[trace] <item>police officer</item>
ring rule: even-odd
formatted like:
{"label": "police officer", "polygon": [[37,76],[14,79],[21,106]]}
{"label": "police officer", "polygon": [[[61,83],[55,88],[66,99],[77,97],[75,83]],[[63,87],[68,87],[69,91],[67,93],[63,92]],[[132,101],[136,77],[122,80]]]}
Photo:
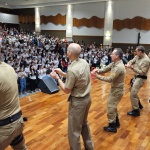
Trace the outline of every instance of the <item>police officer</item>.
{"label": "police officer", "polygon": [[[68,46],[67,53],[68,58],[71,60],[71,64],[68,68],[68,69],[67,73],[61,71],[63,70],[59,69],[54,69],[54,71],[50,74],[53,78],[58,79],[59,86],[60,86],[62,90],[66,93],[70,93],[69,99],[67,99],[71,102],[69,104],[68,125],[68,134],[70,149],[73,150],[81,150],[80,139],[80,135],[81,133],[84,144],[85,149],[89,150],[93,150],[94,149],[94,145],[92,140],[90,131],[87,119],[91,103],[90,91],[91,87],[91,80],[89,64],[83,59],[80,59],[79,56],[81,52],[81,48],[78,44],[74,43],[73,43]],[[63,83],[60,78],[59,75],[67,78],[65,83]]]}
{"label": "police officer", "polygon": [[[100,80],[104,81],[109,82],[111,83],[111,87],[108,99],[107,106],[107,114],[109,125],[104,127],[104,130],[108,132],[117,132],[117,127],[121,126],[118,118],[117,106],[121,99],[123,95],[124,91],[124,85],[125,73],[125,69],[124,65],[122,61],[123,53],[121,49],[119,48],[115,48],[111,54],[112,63],[111,63],[107,66],[104,68],[100,69],[96,69],[91,73],[94,75]],[[109,72],[107,71],[111,71],[110,76],[102,76],[98,74]]]}
{"label": "police officer", "polygon": [[134,83],[133,83],[130,94],[130,98],[132,106],[132,108],[133,110],[127,113],[128,115],[135,116],[140,116],[140,113],[139,108],[142,109],[143,107],[140,102],[140,100],[138,96],[138,93],[140,89],[143,85],[145,82],[147,78],[147,73],[149,69],[150,65],[150,61],[148,56],[145,53],[145,48],[142,46],[137,46],[136,51],[136,56],[126,64],[126,67],[130,68],[134,71],[135,75]]}
{"label": "police officer", "polygon": [[27,150],[27,147],[26,147],[24,138],[23,133],[23,120],[20,106],[19,102],[18,91],[17,79],[17,75],[14,70],[11,66],[5,63],[0,60],[0,150],[4,150],[6,147],[10,145],[14,150]]}

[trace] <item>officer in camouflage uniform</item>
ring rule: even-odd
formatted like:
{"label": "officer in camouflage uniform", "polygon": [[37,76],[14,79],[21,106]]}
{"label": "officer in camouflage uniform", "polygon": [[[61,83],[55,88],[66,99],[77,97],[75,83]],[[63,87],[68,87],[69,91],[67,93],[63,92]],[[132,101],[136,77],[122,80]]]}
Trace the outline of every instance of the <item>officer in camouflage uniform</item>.
{"label": "officer in camouflage uniform", "polygon": [[134,58],[127,63],[126,67],[130,68],[134,71],[135,75],[134,82],[131,88],[130,97],[131,102],[132,106],[132,108],[133,110],[127,113],[128,115],[135,116],[140,116],[140,113],[139,108],[142,109],[143,107],[140,102],[140,100],[138,96],[138,93],[140,89],[143,85],[145,82],[147,78],[147,74],[150,66],[150,61],[149,57],[145,54],[145,48],[142,46],[137,46],[136,50],[136,54],[137,54]]}
{"label": "officer in camouflage uniform", "polygon": [[[108,99],[107,106],[107,114],[109,125],[109,126],[104,127],[104,130],[108,132],[117,132],[117,127],[121,126],[118,118],[117,106],[121,99],[124,93],[124,85],[125,73],[125,69],[124,65],[122,61],[123,53],[121,49],[119,48],[115,48],[112,53],[111,55],[112,63],[111,63],[107,66],[104,68],[100,69],[96,69],[92,72],[98,79],[104,81],[109,82],[111,83],[111,87]],[[110,76],[101,76],[98,74],[109,72],[107,71],[111,71]]]}

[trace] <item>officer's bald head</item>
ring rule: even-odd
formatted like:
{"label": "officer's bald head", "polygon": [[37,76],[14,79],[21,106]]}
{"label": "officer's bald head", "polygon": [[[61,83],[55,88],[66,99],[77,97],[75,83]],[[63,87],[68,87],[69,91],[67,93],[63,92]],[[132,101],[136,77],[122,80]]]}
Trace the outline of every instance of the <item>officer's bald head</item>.
{"label": "officer's bald head", "polygon": [[73,57],[75,57],[75,58],[79,57],[80,53],[81,53],[81,49],[80,45],[75,43],[72,43],[69,45],[67,50],[72,53]]}

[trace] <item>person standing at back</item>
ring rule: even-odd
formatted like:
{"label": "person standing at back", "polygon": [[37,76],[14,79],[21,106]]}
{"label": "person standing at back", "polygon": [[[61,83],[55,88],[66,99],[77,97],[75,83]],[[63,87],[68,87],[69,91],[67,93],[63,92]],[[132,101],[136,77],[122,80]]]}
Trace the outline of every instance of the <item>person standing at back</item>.
{"label": "person standing at back", "polygon": [[[121,99],[124,93],[124,89],[125,71],[126,73],[124,65],[122,61],[123,53],[121,49],[119,48],[115,48],[111,54],[111,57],[112,63],[111,63],[105,67],[101,69],[96,69],[92,71],[92,74],[96,76],[98,79],[104,81],[109,82],[111,83],[111,87],[108,99],[107,106],[107,114],[109,125],[104,127],[104,130],[108,132],[112,132],[116,133],[117,131],[117,127],[120,127],[120,124],[118,116],[117,106]],[[110,75],[108,76],[102,76],[98,74],[109,72],[107,71],[111,71]]]}
{"label": "person standing at back", "polygon": [[137,46],[136,51],[136,56],[126,64],[126,67],[131,68],[135,74],[134,80],[135,79],[133,84],[132,85],[130,95],[130,99],[132,106],[132,111],[128,112],[127,111],[127,115],[136,116],[140,116],[140,113],[139,108],[142,109],[143,107],[138,96],[138,93],[140,89],[143,85],[145,82],[147,78],[147,74],[150,67],[150,61],[149,57],[145,54],[145,48],[142,46]]}
{"label": "person standing at back", "polygon": [[[85,149],[88,150],[94,150],[94,146],[91,135],[87,119],[89,110],[91,105],[90,88],[91,90],[91,80],[89,64],[84,60],[79,58],[79,56],[81,52],[81,48],[78,44],[74,43],[73,43],[68,46],[67,53],[68,58],[71,60],[71,64],[68,68],[67,74],[60,69],[54,69],[54,71],[52,71],[50,75],[54,78],[57,79],[60,87],[66,94],[70,93],[70,95],[68,99],[70,103],[69,104],[68,125],[68,136],[69,140],[70,150],[81,150],[80,137],[81,134],[83,139]],[[66,81],[64,84],[61,80],[59,76],[60,76],[66,77]]]}
{"label": "person standing at back", "polygon": [[[24,125],[23,124],[23,120],[20,106],[19,102],[18,91],[17,79],[17,75],[14,70],[11,66],[1,61],[1,58],[0,60],[0,150],[4,150],[6,147],[10,145],[14,150],[27,150],[27,147],[26,147],[24,138],[23,133],[23,129]],[[1,56],[1,52],[0,54]]]}

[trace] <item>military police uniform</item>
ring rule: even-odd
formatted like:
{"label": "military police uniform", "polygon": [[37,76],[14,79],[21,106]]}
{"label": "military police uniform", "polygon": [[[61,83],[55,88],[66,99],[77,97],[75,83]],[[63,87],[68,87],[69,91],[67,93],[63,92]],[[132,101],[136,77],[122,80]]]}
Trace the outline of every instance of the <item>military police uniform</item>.
{"label": "military police uniform", "polygon": [[[98,70],[98,73],[105,73],[109,71],[111,71],[110,76],[99,76],[98,78],[103,81],[109,82],[111,83],[111,87],[108,99],[107,106],[107,115],[109,124],[113,126],[115,129],[116,125],[116,121],[118,122],[118,117],[117,106],[122,97],[124,93],[124,86],[125,72],[125,68],[123,63],[121,59],[120,61],[119,61],[115,63],[113,62],[104,68]],[[119,124],[117,124],[118,127],[119,125]],[[116,133],[116,130],[115,131]]]}
{"label": "military police uniform", "polygon": [[149,69],[150,65],[150,61],[147,55],[145,53],[144,56],[142,58],[136,55],[133,59],[128,62],[132,65],[134,65],[134,67],[132,68],[135,74],[135,77],[134,82],[131,88],[130,98],[133,109],[135,112],[135,114],[140,115],[138,110],[139,108],[139,100],[138,93],[140,89],[143,85],[145,82],[147,78],[147,73]]}
{"label": "military police uniform", "polygon": [[24,138],[22,133],[23,131],[23,122],[20,105],[19,103],[18,90],[17,80],[17,76],[13,68],[9,65],[3,62],[1,62],[0,65],[0,150],[4,150],[9,144],[14,150],[25,150],[27,149],[25,144],[24,142]]}
{"label": "military police uniform", "polygon": [[68,100],[70,101],[69,105],[68,124],[68,134],[70,149],[73,150],[79,150],[81,149],[80,142],[80,135],[81,133],[84,143],[85,149],[92,150],[94,149],[93,141],[92,140],[88,123],[87,119],[89,110],[90,109],[91,101],[90,93],[91,85],[90,71],[88,63],[84,60],[79,58],[75,60],[74,60],[68,68],[68,73],[67,71],[66,77],[65,88],[70,89],[72,89]]}

